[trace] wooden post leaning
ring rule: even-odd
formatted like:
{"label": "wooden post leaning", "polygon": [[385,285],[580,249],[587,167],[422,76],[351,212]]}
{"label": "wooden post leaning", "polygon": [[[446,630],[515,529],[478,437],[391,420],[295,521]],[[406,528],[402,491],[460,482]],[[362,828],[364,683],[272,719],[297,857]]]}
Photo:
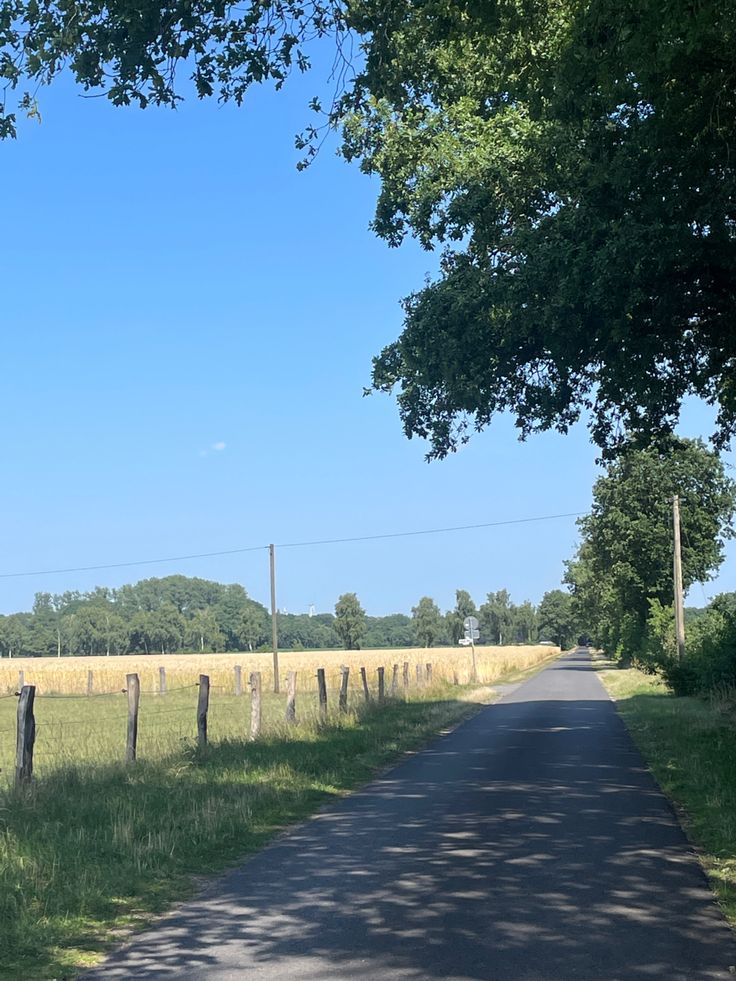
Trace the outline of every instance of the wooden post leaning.
{"label": "wooden post leaning", "polygon": [[370,701],[370,692],[367,679],[366,667],[361,667],[360,671],[362,682],[365,701],[368,702]]}
{"label": "wooden post leaning", "polygon": [[348,698],[349,666],[342,665],[340,669],[341,673],[341,680],[339,698],[339,711],[342,715],[348,712]]}
{"label": "wooden post leaning", "polygon": [[377,668],[378,684],[378,702],[383,703],[385,699],[385,668],[381,666]]}
{"label": "wooden post leaning", "polygon": [[262,721],[262,702],[261,698],[262,688],[261,672],[253,672],[250,674],[251,708],[250,737],[252,741],[260,737]]}
{"label": "wooden post leaning", "polygon": [[319,699],[319,717],[321,723],[326,723],[327,719],[327,694],[325,672],[325,668],[319,668],[317,671],[318,695]]}
{"label": "wooden post leaning", "polygon": [[199,679],[199,691],[197,709],[197,735],[198,745],[203,748],[207,743],[207,722],[210,688],[210,679],[208,675],[200,674]]}
{"label": "wooden post leaning", "polygon": [[126,762],[131,763],[136,761],[137,749],[138,720],[140,696],[140,682],[138,673],[126,674],[126,685],[128,712],[127,721]]}
{"label": "wooden post leaning", "polygon": [[292,670],[287,673],[287,693],[286,712],[285,716],[287,723],[296,724],[296,694],[297,672]]}
{"label": "wooden post leaning", "polygon": [[32,685],[21,687],[17,711],[17,731],[15,781],[17,786],[31,781],[33,769],[33,754],[35,739],[35,728],[34,705],[36,687]]}

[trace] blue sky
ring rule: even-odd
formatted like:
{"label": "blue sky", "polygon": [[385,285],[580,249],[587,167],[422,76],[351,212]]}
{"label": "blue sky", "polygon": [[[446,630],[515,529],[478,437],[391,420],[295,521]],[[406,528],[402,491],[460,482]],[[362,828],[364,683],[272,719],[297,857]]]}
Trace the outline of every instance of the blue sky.
{"label": "blue sky", "polygon": [[[402,328],[399,300],[435,270],[436,257],[411,244],[391,251],[368,231],[377,185],[337,158],[333,141],[307,173],[297,173],[293,137],[310,118],[306,103],[320,85],[309,76],[278,92],[255,90],[244,109],[190,101],[178,110],[116,110],[100,99],[83,99],[66,83],[41,94],[42,124],[23,123],[18,142],[0,144],[3,187],[2,283],[3,479],[0,483],[0,573],[131,561],[280,542],[357,536],[582,511],[589,507],[596,455],[583,425],[566,437],[548,433],[519,445],[511,422],[503,419],[446,462],[426,464],[423,444],[403,438],[394,401],[384,396],[361,397],[373,357]],[[468,588],[479,602],[487,591],[507,587],[518,602],[559,585],[563,562],[575,548],[574,519],[442,535],[279,551],[279,607],[293,612],[331,609],[340,592],[356,591],[370,614],[406,611],[424,594],[450,608],[456,587]],[[268,601],[268,558],[262,552],[106,571],[0,579],[0,613],[30,607],[36,590],[86,589],[175,572],[243,583],[256,600]],[[683,433],[707,434],[711,413],[693,404],[684,418]],[[731,548],[720,578],[706,593],[736,588],[736,549]]]}

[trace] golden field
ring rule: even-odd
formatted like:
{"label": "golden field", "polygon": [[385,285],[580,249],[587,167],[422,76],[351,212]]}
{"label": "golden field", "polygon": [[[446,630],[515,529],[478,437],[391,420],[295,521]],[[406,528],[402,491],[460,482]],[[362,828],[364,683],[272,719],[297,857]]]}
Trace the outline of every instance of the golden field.
{"label": "golden field", "polygon": [[[159,667],[165,667],[168,689],[195,684],[200,674],[207,674],[213,687],[234,692],[234,666],[241,665],[244,688],[250,672],[261,671],[264,689],[273,687],[273,662],[271,653],[245,653],[205,654],[93,656],[3,659],[0,663],[0,694],[14,693],[19,687],[19,671],[23,671],[25,683],[37,685],[37,694],[87,694],[88,670],[93,672],[93,692],[118,692],[125,687],[126,673],[139,674],[142,692],[155,692],[159,687]],[[432,663],[435,680],[453,682],[455,673],[460,684],[470,683],[472,659],[470,647],[437,647],[393,650],[329,650],[294,652],[288,651],[279,653],[279,673],[283,682],[288,671],[298,671],[297,687],[303,691],[316,691],[316,669],[326,668],[328,687],[339,683],[340,665],[349,665],[354,672],[350,685],[359,685],[358,671],[361,666],[366,668],[374,685],[376,667],[385,666],[388,685],[392,666],[409,662],[413,681],[417,664]],[[530,669],[559,650],[548,645],[525,646],[477,646],[476,655],[479,683],[489,684],[510,671]]]}

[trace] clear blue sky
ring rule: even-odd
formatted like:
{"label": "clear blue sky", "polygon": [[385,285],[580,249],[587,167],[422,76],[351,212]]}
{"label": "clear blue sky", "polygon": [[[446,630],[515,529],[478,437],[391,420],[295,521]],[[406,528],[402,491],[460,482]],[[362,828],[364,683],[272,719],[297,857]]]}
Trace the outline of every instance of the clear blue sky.
{"label": "clear blue sky", "polygon": [[[453,458],[428,466],[423,444],[403,438],[394,401],[383,396],[362,397],[373,355],[401,331],[400,299],[433,272],[437,258],[412,244],[392,252],[368,230],[377,185],[337,158],[333,141],[308,173],[297,173],[293,136],[310,119],[306,101],[320,88],[315,77],[297,80],[283,93],[255,90],[244,109],[189,102],[177,111],[114,110],[105,100],[80,98],[68,84],[41,93],[42,125],[23,123],[18,142],[0,144],[3,186],[2,284],[3,478],[0,484],[0,573],[130,561],[268,543],[355,536],[582,511],[589,507],[595,452],[582,425],[566,438],[551,433],[519,445],[511,422],[501,420]],[[481,601],[487,591],[507,587],[515,600],[532,599],[559,585],[563,562],[575,548],[574,519],[382,542],[283,550],[278,555],[279,608],[330,610],[341,591],[356,591],[371,614],[408,610],[425,593],[448,609],[459,586]],[[29,608],[36,590],[86,589],[176,572],[241,583],[259,601],[268,601],[268,554],[256,553],[99,572],[0,579],[0,612]],[[682,430],[690,435],[707,433],[710,413],[692,405]],[[732,548],[719,580],[707,593],[736,588],[736,550]]]}

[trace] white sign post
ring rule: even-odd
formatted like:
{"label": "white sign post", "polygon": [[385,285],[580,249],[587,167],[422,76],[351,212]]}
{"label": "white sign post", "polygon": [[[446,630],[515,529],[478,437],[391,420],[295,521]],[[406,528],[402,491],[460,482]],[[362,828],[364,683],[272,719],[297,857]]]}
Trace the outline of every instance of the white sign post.
{"label": "white sign post", "polygon": [[465,638],[470,640],[472,655],[472,671],[471,680],[476,684],[478,680],[475,646],[474,641],[479,639],[479,620],[474,616],[469,616],[464,619]]}

